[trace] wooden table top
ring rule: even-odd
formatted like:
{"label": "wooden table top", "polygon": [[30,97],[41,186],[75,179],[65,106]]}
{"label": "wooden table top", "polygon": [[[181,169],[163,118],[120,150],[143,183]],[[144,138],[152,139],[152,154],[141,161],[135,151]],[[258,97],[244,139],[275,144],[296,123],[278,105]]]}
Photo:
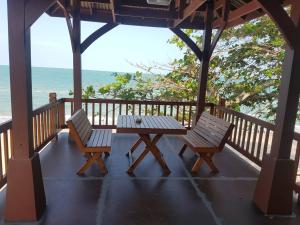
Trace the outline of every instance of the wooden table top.
{"label": "wooden table top", "polygon": [[[118,115],[117,128],[117,132],[120,133],[128,133],[151,134],[186,134],[187,132],[186,128],[183,126],[176,120],[172,117],[168,116],[145,116],[125,115],[120,115],[119,117]],[[141,123],[136,122],[137,117],[141,119]]]}

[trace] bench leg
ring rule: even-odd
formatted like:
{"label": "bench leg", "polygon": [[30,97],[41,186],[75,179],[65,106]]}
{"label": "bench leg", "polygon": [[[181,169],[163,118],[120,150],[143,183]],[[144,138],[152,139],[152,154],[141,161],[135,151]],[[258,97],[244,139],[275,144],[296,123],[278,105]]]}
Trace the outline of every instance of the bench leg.
{"label": "bench leg", "polygon": [[203,158],[199,156],[192,168],[192,173],[197,173],[200,169],[200,168],[202,165],[204,161],[204,159]]}
{"label": "bench leg", "polygon": [[213,173],[218,173],[219,171],[218,169],[213,162],[212,158],[213,156],[213,154],[208,154],[205,156],[203,156],[204,159],[207,164],[211,169]]}
{"label": "bench leg", "polygon": [[187,145],[185,143],[179,153],[180,156],[182,156],[185,151],[187,147]]}
{"label": "bench leg", "polygon": [[192,169],[193,174],[194,173],[197,173],[200,169],[201,165],[202,167],[203,162],[204,162],[209,166],[213,173],[218,173],[219,171],[217,167],[215,165],[212,159],[212,158],[214,154],[200,154],[200,155],[194,165]]}
{"label": "bench leg", "polygon": [[101,153],[95,153],[90,157],[88,158],[86,162],[80,169],[77,173],[77,175],[83,175],[86,170],[94,163],[92,162],[96,162],[97,161],[100,168],[103,173],[106,174],[107,172],[107,170],[103,161],[101,157]]}
{"label": "bench leg", "polygon": [[300,207],[300,193],[298,193],[298,201],[297,202]]}

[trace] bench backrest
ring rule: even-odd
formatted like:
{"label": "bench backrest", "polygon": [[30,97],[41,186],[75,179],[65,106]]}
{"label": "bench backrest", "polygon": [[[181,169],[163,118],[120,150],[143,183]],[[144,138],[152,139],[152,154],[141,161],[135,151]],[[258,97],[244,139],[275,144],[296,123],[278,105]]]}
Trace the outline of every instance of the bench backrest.
{"label": "bench backrest", "polygon": [[211,143],[216,146],[217,146],[219,151],[221,151],[224,147],[227,140],[231,134],[231,133],[233,129],[234,125],[228,122],[214,116],[206,112],[203,112],[201,116],[193,130],[194,131]]}
{"label": "bench backrest", "polygon": [[86,115],[85,111],[82,109],[80,109],[67,120],[67,124],[69,128],[72,135],[72,137],[76,143],[81,148],[83,148],[86,144],[90,137],[92,132],[92,128],[91,124]]}

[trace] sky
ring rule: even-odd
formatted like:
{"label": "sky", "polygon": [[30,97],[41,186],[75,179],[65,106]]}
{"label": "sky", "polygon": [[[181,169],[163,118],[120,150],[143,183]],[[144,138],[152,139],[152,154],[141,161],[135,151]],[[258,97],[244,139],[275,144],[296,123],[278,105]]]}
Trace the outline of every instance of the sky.
{"label": "sky", "polygon": [[[162,64],[170,62],[173,58],[181,58],[182,52],[175,46],[167,43],[167,41],[173,34],[170,30],[161,28],[154,28],[119,25],[92,44],[82,55],[82,69],[123,72],[133,72],[137,70],[136,66],[131,66],[129,62],[150,65],[156,62]],[[32,66],[41,67],[72,68],[72,53],[69,35],[66,23],[64,18],[58,18],[50,17],[44,13],[31,28],[32,62]],[[8,54],[7,10],[6,0],[0,0],[0,65],[9,65]],[[104,24],[89,22],[82,22],[82,41],[93,32]]]}

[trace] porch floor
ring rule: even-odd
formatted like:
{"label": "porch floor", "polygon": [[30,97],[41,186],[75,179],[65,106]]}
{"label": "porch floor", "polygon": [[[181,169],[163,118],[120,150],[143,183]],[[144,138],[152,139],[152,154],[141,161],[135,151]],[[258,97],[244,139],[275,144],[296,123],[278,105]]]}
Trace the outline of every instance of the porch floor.
{"label": "porch floor", "polygon": [[[292,225],[300,225],[300,206],[294,205],[294,215],[290,217],[279,217],[265,216],[255,208],[252,202],[252,198],[258,173],[255,169],[227,148],[215,156],[215,162],[221,172],[217,175],[211,174],[207,166],[203,166],[198,175],[191,175],[190,170],[195,158],[191,151],[187,151],[181,159],[177,154],[183,144],[176,136],[166,136],[161,139],[158,145],[162,151],[172,173],[168,176],[164,176],[160,167],[153,157],[149,154],[136,170],[135,176],[129,176],[126,172],[128,165],[128,160],[125,154],[136,139],[136,135],[114,134],[113,136],[111,156],[105,160],[109,171],[107,176],[102,176],[96,164],[88,170],[85,177],[77,177],[76,172],[83,163],[84,159],[74,143],[69,142],[67,132],[61,132],[58,141],[51,143],[40,153],[47,201],[47,209],[41,221],[31,224],[52,225],[94,225],[161,225],[165,224],[176,225],[219,225],[223,224],[234,225],[258,225],[262,224],[283,225],[287,224]],[[5,189],[0,192],[0,224],[6,224],[3,220]],[[141,145],[139,151],[143,150]]]}

